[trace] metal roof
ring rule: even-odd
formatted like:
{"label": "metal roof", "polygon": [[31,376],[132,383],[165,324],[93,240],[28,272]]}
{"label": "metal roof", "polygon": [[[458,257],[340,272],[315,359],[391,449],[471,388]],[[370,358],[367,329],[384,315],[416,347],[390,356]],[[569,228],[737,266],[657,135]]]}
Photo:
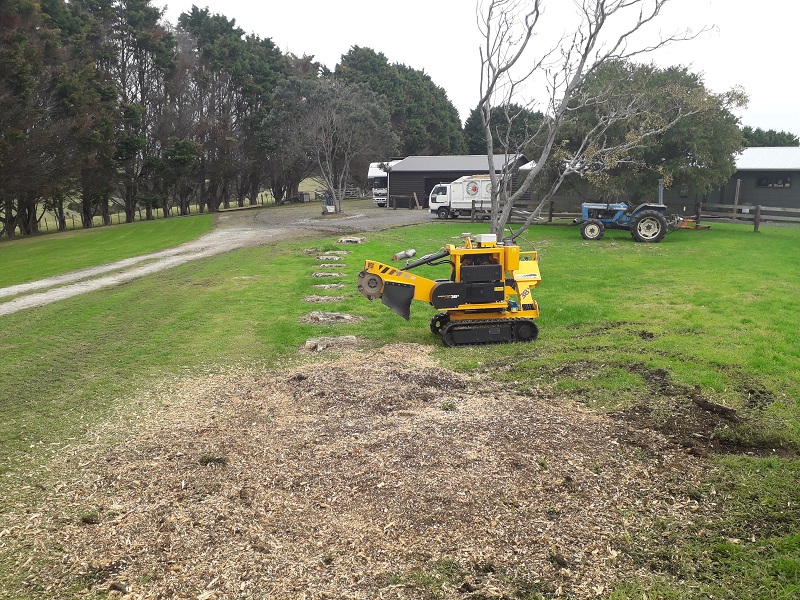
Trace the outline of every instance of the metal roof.
{"label": "metal roof", "polygon": [[740,171],[789,171],[800,170],[800,147],[753,147],[744,149],[736,158],[736,169]]}
{"label": "metal roof", "polygon": [[[487,155],[448,155],[446,156],[409,156],[392,167],[392,172],[459,171],[480,173],[489,171]],[[508,155],[495,155],[495,168],[500,169],[512,157]],[[521,160],[528,161],[524,157],[520,156]]]}

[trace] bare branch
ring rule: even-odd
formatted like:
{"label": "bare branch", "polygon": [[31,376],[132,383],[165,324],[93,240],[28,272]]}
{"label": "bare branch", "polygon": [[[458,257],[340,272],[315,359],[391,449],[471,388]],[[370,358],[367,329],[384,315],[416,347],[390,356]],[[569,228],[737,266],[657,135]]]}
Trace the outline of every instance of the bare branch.
{"label": "bare branch", "polygon": [[[657,20],[670,0],[577,0],[575,4],[580,23],[570,35],[563,35],[553,45],[537,48],[538,34],[560,28],[545,29],[544,0],[479,0],[477,20],[484,41],[480,50],[481,70],[479,109],[487,142],[487,153],[493,190],[492,231],[501,235],[516,203],[527,193],[541,176],[547,162],[558,158],[562,167],[531,218],[536,218],[544,205],[568,176],[574,174],[585,176],[627,163],[630,152],[646,145],[687,116],[702,110],[700,105],[692,107],[690,101],[668,116],[649,114],[643,95],[631,94],[623,98],[612,87],[587,90],[587,81],[605,64],[628,61],[675,42],[694,39],[709,29],[705,28],[694,34],[689,30],[656,36],[653,41],[637,45],[637,37]],[[512,106],[527,84],[539,80],[546,91],[546,119],[523,140],[512,139],[509,134],[515,115],[508,111],[493,113],[493,106]],[[535,146],[537,150],[533,166],[517,189],[509,197],[507,184],[511,175],[504,169],[495,174],[494,157],[500,147],[507,159]],[[577,141],[572,139],[569,152],[560,139],[565,126],[587,110],[593,111],[598,117]],[[637,121],[623,142],[608,142],[608,133],[616,124]],[[493,115],[503,115],[505,121],[501,126],[492,123]],[[521,101],[521,105],[531,107],[531,101]]]}

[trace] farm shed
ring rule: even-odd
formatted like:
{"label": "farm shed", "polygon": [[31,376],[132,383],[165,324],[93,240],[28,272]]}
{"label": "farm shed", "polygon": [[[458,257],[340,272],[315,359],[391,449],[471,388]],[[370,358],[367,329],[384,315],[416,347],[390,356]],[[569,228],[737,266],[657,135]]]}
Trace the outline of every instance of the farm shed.
{"label": "farm shed", "polygon": [[[428,196],[433,187],[440,183],[449,183],[462,176],[489,174],[488,160],[486,155],[449,155],[447,156],[410,156],[395,164],[391,169],[389,180],[389,196],[410,197],[415,193],[421,206],[427,206]],[[494,159],[497,172],[511,159],[516,169],[529,161],[522,155],[511,157],[505,155],[496,155]]]}
{"label": "farm shed", "polygon": [[[714,189],[706,196],[686,186],[676,185],[664,191],[663,199],[670,212],[694,215],[697,203],[702,201],[703,205],[758,205],[770,207],[800,209],[800,147],[755,147],[745,149],[735,157],[736,171],[725,184]],[[579,210],[581,202],[591,199],[569,194],[570,186],[564,185],[561,193],[553,198],[557,212],[573,212]],[[652,192],[641,198],[638,202],[658,202],[658,189],[654,187]],[[629,201],[627,195],[620,195],[612,200]]]}
{"label": "farm shed", "polygon": [[785,208],[800,208],[800,147],[756,147],[744,149],[736,158],[736,171],[727,184],[721,187],[717,195],[711,193],[709,200],[725,204],[737,204],[760,205]]}

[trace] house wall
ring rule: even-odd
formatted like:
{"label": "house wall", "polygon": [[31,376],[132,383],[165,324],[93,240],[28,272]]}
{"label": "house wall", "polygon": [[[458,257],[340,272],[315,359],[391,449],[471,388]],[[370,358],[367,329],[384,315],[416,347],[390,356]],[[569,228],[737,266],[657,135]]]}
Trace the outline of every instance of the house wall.
{"label": "house wall", "polygon": [[736,173],[726,185],[709,196],[709,201],[724,204],[734,204],[736,196],[737,180],[741,180],[738,204],[744,204],[770,206],[785,208],[800,208],[800,172],[741,171]]}
{"label": "house wall", "polygon": [[[704,200],[702,193],[676,188],[664,190],[663,200],[670,214],[695,215],[697,201],[709,204],[734,204],[736,195],[737,180],[741,180],[738,204],[770,206],[784,208],[800,208],[800,172],[741,171],[734,174],[724,186],[712,190]],[[554,197],[555,203],[554,208],[556,212],[578,212],[582,202],[592,200],[573,195],[558,195]],[[645,196],[639,202],[658,203],[658,191],[654,190],[651,194]],[[611,201],[628,201],[623,195]]]}
{"label": "house wall", "polygon": [[396,172],[392,171],[389,178],[389,196],[411,196],[415,192],[420,203],[423,207],[428,205],[428,196],[435,185],[442,183],[449,183],[464,175],[488,174],[488,170],[483,173],[456,171],[412,171]]}
{"label": "house wall", "polygon": [[[415,192],[421,205],[427,206],[429,193],[438,183],[449,183],[463,176],[488,175],[488,171],[455,171],[391,172],[389,180],[389,195],[410,196]],[[530,203],[530,200],[523,199],[522,204]]]}

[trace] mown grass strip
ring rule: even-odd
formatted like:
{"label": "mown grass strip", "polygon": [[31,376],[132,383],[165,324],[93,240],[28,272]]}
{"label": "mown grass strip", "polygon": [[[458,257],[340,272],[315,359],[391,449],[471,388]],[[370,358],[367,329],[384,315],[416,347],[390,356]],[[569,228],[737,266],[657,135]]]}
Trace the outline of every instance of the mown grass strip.
{"label": "mown grass strip", "polygon": [[24,283],[85,268],[96,266],[176,246],[207,233],[212,227],[213,215],[208,214],[196,216],[118,225],[85,230],[78,230],[34,237],[0,241],[0,256],[3,262],[3,268],[0,272],[0,288]]}

